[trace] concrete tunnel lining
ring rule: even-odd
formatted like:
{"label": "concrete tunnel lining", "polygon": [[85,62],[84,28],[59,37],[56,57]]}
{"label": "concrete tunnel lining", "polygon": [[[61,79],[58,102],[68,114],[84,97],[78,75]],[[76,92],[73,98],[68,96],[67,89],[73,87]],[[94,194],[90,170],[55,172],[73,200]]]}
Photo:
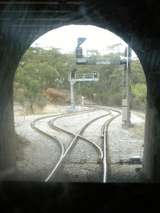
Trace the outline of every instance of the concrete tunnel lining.
{"label": "concrete tunnel lining", "polygon": [[[80,24],[90,24],[104,28],[106,28],[119,36],[123,38],[123,40],[130,44],[140,59],[142,65],[146,76],[148,89],[147,100],[147,112],[144,159],[144,171],[147,178],[153,181],[159,181],[160,177],[160,158],[159,149],[160,145],[158,144],[159,138],[160,117],[159,112],[159,103],[160,103],[158,90],[160,77],[159,75],[160,59],[159,55],[160,51],[160,40],[155,34],[156,29],[154,23],[152,26],[147,24],[151,21],[145,18],[150,11],[146,6],[143,12],[144,16],[140,15],[142,12],[142,3],[137,6],[132,5],[134,4],[120,3],[117,1],[109,1],[108,6],[102,1],[86,1],[86,3],[81,3],[75,8],[78,12],[76,16],[75,13],[70,13],[64,16],[60,14],[58,17],[59,20],[53,21],[56,19],[45,13],[45,6],[41,7],[35,17],[30,11],[34,5],[25,8],[26,14],[22,13],[19,9],[19,15],[21,19],[12,25],[12,20],[6,21],[3,17],[5,13],[5,8],[0,15],[1,22],[0,39],[1,46],[0,51],[0,60],[1,67],[0,76],[0,95],[1,99],[0,110],[0,115],[1,123],[0,127],[1,137],[0,141],[1,147],[0,151],[1,153],[0,162],[2,174],[9,168],[15,168],[15,157],[14,140],[10,141],[9,136],[13,139],[14,132],[13,125],[13,90],[12,86],[15,72],[19,62],[22,56],[31,44],[35,40],[43,34],[50,30],[67,24],[71,24],[75,23]],[[138,14],[136,19],[134,13],[138,9]],[[13,10],[10,5],[7,10]],[[157,29],[157,34],[160,34],[160,30]],[[156,20],[156,15],[151,18]],[[33,21],[29,23],[29,17]],[[158,73],[155,78],[155,72]],[[6,162],[4,166],[4,158]],[[6,97],[6,90],[8,94]],[[61,11],[62,7],[58,10]],[[35,6],[34,10],[37,10]]]}

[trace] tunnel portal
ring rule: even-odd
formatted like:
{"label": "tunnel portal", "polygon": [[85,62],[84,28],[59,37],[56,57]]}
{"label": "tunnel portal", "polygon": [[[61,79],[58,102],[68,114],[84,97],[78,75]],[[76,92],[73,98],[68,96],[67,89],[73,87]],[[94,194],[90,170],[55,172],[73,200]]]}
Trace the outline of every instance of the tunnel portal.
{"label": "tunnel portal", "polygon": [[31,1],[27,0],[23,1],[4,1],[0,2],[0,101],[0,151],[0,176],[2,179],[7,175],[13,173],[16,165],[15,151],[16,151],[14,135],[13,96],[13,81],[16,70],[21,58],[30,45],[39,37],[50,30],[69,24],[91,24],[111,31],[121,37],[124,41],[128,43],[138,56],[143,67],[146,78],[147,86],[147,103],[146,126],[144,154],[143,170],[147,180],[157,182],[160,180],[160,106],[159,108],[160,100],[159,90],[160,88],[160,31],[159,14],[160,4],[156,0],[128,1],[111,0],[105,1],[88,0],[84,1],[80,0],[74,1],[65,0],[53,1],[49,0],[45,1]]}

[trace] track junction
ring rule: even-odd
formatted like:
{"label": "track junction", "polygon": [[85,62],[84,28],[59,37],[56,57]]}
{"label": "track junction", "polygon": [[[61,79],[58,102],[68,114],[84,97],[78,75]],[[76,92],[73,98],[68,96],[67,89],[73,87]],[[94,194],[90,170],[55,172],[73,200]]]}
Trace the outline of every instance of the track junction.
{"label": "track junction", "polygon": [[[34,130],[48,138],[54,141],[52,142],[58,144],[59,148],[59,157],[58,162],[54,163],[53,168],[49,171],[44,180],[45,182],[52,181],[61,181],[63,175],[63,181],[71,181],[73,177],[70,180],[70,177],[65,179],[66,173],[65,175],[64,169],[66,166],[67,159],[71,157],[72,153],[76,150],[76,153],[80,152],[78,164],[82,164],[81,165],[78,170],[80,174],[81,172],[82,165],[87,165],[88,177],[92,177],[92,171],[97,170],[98,172],[98,180],[94,179],[94,181],[106,182],[109,174],[109,157],[107,139],[108,141],[108,130],[111,123],[116,118],[121,115],[120,111],[106,107],[90,106],[88,109],[80,112],[66,113],[58,115],[52,115],[40,117],[31,122],[31,126]],[[92,140],[87,136],[92,136],[92,132],[87,133],[90,127],[92,129],[92,125],[96,125],[99,131],[99,135],[98,140]],[[76,131],[72,131],[68,128],[70,124],[78,119],[80,120],[78,127]],[[86,150],[82,150],[83,145],[79,146],[78,147],[78,143],[84,144],[84,142],[88,144],[90,148]],[[60,137],[54,135],[55,130],[61,137],[63,134],[63,139],[60,139]],[[42,124],[46,123],[47,129],[38,124]],[[79,176],[77,180],[74,177],[74,181],[80,181]],[[58,120],[63,123],[60,125],[58,124]],[[93,169],[88,168],[90,164]],[[88,178],[88,181],[93,181],[92,179]],[[68,118],[71,122],[66,122]],[[76,165],[75,161],[72,166]],[[71,176],[73,176],[72,172],[70,171]],[[88,117],[89,114],[93,116]]]}

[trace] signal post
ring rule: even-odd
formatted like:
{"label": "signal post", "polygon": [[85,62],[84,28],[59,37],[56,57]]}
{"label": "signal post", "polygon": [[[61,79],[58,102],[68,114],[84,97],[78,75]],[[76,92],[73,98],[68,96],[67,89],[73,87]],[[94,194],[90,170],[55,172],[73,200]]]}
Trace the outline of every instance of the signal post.
{"label": "signal post", "polygon": [[[131,96],[130,82],[131,66],[131,49],[128,44],[128,46],[125,50],[124,58],[119,60],[110,61],[110,59],[96,60],[93,61],[92,59],[88,58],[83,56],[83,51],[81,45],[86,39],[87,38],[78,38],[78,40],[76,50],[76,64],[84,64],[91,65],[95,64],[96,65],[101,64],[112,65],[110,64],[120,65],[124,65],[123,80],[123,85],[122,104],[122,127],[125,128],[129,128],[131,125],[131,118],[130,114],[131,102],[130,98]],[[74,101],[73,89],[74,83],[71,83],[71,100],[72,98],[71,104],[73,100]]]}

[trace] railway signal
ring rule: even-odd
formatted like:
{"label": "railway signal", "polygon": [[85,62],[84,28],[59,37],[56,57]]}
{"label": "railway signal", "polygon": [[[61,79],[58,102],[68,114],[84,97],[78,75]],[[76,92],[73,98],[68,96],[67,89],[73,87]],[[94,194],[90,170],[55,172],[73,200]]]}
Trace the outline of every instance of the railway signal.
{"label": "railway signal", "polygon": [[130,115],[130,98],[131,94],[130,87],[130,82],[131,64],[132,51],[131,48],[129,46],[125,48],[124,57],[119,59],[113,60],[112,61],[109,59],[95,59],[97,58],[92,59],[89,57],[84,57],[82,48],[79,46],[87,39],[83,38],[78,38],[76,52],[76,64],[85,64],[90,65],[97,64],[103,64],[112,65],[110,64],[119,65],[124,65],[123,84],[123,89],[122,108],[122,127],[127,128],[128,128],[131,126]]}
{"label": "railway signal", "polygon": [[77,46],[75,50],[76,60],[76,64],[77,64],[81,65],[79,64],[94,65],[99,65],[104,64],[109,65],[113,64],[117,65],[124,64],[125,62],[125,58],[124,61],[121,59],[116,59],[112,60],[107,58],[103,59],[96,59],[94,56],[94,60],[92,57],[88,57],[88,55],[86,58],[83,54],[83,50],[81,46],[81,45],[85,40],[86,42],[86,38],[78,38],[77,42]]}
{"label": "railway signal", "polygon": [[81,38],[78,38],[77,42],[77,46],[75,51],[76,53],[76,62],[81,64],[85,64],[86,62],[85,57],[83,55],[83,50],[81,46],[81,44],[87,39],[83,37],[79,37]]}

